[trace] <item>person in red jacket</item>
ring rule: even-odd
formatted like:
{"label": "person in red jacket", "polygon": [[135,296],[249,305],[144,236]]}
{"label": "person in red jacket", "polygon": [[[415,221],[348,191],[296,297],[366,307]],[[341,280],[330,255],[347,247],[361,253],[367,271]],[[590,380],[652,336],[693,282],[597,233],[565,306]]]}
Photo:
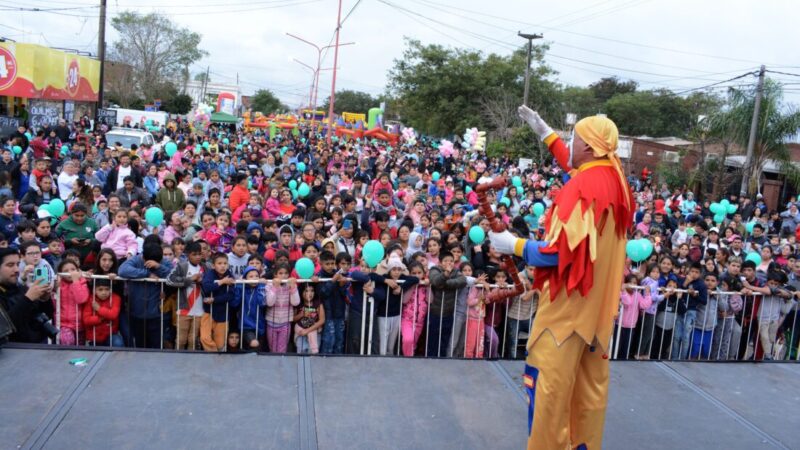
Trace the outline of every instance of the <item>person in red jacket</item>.
{"label": "person in red jacket", "polygon": [[289,259],[291,264],[303,257],[303,253],[301,247],[296,244],[295,241],[294,233],[290,225],[283,225],[279,230],[278,242],[266,250],[264,254],[264,258],[271,263],[274,262],[277,252],[281,250],[286,251],[289,255]]}
{"label": "person in red jacket", "polygon": [[231,191],[228,202],[228,206],[231,211],[235,211],[242,205],[248,205],[250,198],[250,193],[248,187],[248,176],[245,174],[237,174],[236,179],[236,184]]}
{"label": "person in red jacket", "polygon": [[121,304],[121,300],[118,294],[112,293],[110,281],[105,279],[96,279],[94,283],[94,295],[91,302],[86,302],[83,306],[83,320],[86,341],[95,345],[118,347],[124,347],[123,339],[118,332],[118,320]]}

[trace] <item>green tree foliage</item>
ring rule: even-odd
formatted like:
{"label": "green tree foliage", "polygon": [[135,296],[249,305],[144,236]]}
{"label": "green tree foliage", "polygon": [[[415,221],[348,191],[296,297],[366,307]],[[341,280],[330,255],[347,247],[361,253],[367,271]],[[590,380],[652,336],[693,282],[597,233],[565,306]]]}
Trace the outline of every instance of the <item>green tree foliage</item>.
{"label": "green tree foliage", "polygon": [[154,13],[145,14],[129,11],[124,11],[112,18],[111,25],[116,30],[119,37],[112,45],[109,59],[127,64],[132,68],[131,79],[126,81],[133,84],[142,98],[149,102],[161,95],[165,84],[170,80],[182,78],[188,73],[188,66],[208,54],[199,47],[201,38],[199,34],[180,27],[165,16]]}
{"label": "green tree foliage", "polygon": [[260,89],[251,97],[251,108],[255,111],[261,112],[265,114],[269,114],[283,111],[284,108],[279,99],[268,89]]}
{"label": "green tree foliage", "polygon": [[162,105],[162,110],[168,112],[172,114],[186,114],[191,111],[193,99],[189,95],[183,94],[177,94],[165,100],[165,101]]}
{"label": "green tree foliage", "polygon": [[637,82],[630,80],[626,81],[622,81],[617,77],[605,77],[594,83],[590,84],[589,89],[592,93],[597,101],[604,103],[616,95],[631,93],[635,92],[638,86]]}
{"label": "green tree foliage", "polygon": [[[786,146],[787,141],[800,131],[800,112],[795,107],[785,104],[783,97],[783,86],[778,82],[768,79],[764,83],[751,169],[750,175],[745,174],[748,178],[748,194],[753,195],[759,191],[761,178],[764,166],[768,160],[774,160],[780,164],[789,181],[796,186],[800,186],[800,170],[790,163],[790,155]],[[754,88],[747,90],[730,90],[727,107],[716,118],[721,128],[731,135],[742,148],[747,146],[754,109],[756,92]]]}
{"label": "green tree foliage", "polygon": [[[359,91],[347,90],[337,91],[335,98],[334,112],[339,115],[343,112],[362,113],[366,114],[369,109],[379,105],[379,101],[368,93]],[[327,97],[322,108],[327,111],[330,105],[330,97]]]}
{"label": "green tree foliage", "polygon": [[[416,40],[407,40],[407,45],[402,58],[396,59],[389,75],[389,90],[396,100],[393,106],[404,123],[428,134],[439,135],[461,134],[468,127],[487,129],[491,125],[483,113],[481,101],[497,96],[501,92],[509,92],[521,101],[522,96],[525,66],[525,52],[521,49],[506,57],[494,54],[485,55],[478,51],[423,44]],[[553,71],[541,63],[547,46],[535,46],[533,55],[534,65],[531,76],[530,103],[544,114],[555,109],[555,85],[545,79]]]}

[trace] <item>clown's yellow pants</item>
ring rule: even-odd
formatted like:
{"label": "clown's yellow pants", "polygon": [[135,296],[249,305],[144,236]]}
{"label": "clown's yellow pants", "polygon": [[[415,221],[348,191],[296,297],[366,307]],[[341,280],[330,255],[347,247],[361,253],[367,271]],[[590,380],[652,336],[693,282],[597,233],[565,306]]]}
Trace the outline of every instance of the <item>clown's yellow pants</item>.
{"label": "clown's yellow pants", "polygon": [[589,346],[579,335],[573,334],[559,346],[549,331],[544,331],[530,348],[526,361],[524,382],[530,403],[528,449],[545,450],[585,449],[594,450],[601,449],[606,406],[608,394],[609,368],[608,359],[599,345]]}

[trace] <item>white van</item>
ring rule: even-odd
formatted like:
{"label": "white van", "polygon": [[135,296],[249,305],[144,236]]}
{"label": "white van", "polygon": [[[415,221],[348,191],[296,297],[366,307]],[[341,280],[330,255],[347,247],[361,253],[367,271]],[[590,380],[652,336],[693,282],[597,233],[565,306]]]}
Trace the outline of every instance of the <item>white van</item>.
{"label": "white van", "polygon": [[106,134],[106,141],[109,148],[114,147],[117,142],[121,143],[123,148],[130,149],[132,144],[135,144],[138,148],[145,144],[152,146],[154,150],[158,150],[160,146],[157,146],[154,138],[150,132],[145,130],[129,128],[114,128]]}

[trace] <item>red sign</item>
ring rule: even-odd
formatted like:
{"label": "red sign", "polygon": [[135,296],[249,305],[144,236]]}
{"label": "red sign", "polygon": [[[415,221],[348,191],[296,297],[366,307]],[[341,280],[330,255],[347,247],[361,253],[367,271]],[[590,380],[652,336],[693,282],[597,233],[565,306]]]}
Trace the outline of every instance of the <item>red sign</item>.
{"label": "red sign", "polygon": [[9,51],[6,48],[0,47],[0,90],[7,88],[16,81],[17,73],[17,64],[15,56]]}

